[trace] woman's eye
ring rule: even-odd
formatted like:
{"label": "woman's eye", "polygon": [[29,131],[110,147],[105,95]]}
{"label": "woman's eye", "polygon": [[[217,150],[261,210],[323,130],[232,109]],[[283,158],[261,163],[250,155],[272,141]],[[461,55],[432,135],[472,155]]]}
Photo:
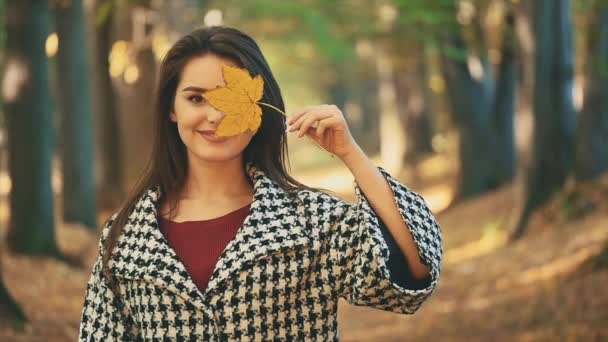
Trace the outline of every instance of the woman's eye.
{"label": "woman's eye", "polygon": [[196,103],[200,103],[204,102],[204,98],[200,95],[193,95],[189,97],[188,96],[189,101]]}

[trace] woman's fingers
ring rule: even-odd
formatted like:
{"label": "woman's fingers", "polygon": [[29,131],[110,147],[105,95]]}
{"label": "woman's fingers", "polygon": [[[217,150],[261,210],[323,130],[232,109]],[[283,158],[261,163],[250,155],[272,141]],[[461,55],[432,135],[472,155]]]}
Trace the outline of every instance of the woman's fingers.
{"label": "woman's fingers", "polygon": [[331,117],[329,117],[325,119],[319,120],[318,124],[316,128],[316,135],[320,137],[321,136],[323,136],[323,134],[327,128],[332,126],[334,123],[334,118],[330,116]]}
{"label": "woman's fingers", "polygon": [[309,106],[307,106],[298,111],[294,113],[288,118],[287,119],[287,124],[289,125],[293,125],[294,122],[304,114],[308,111],[316,107],[311,105]]}
{"label": "woman's fingers", "polygon": [[322,112],[311,112],[310,114],[305,117],[299,129],[299,133],[298,136],[300,137],[304,135],[313,124],[316,121],[331,117],[332,113]]}
{"label": "woman's fingers", "polygon": [[307,115],[312,112],[313,109],[311,108],[307,110],[308,111],[298,113],[289,124],[291,128],[290,131],[292,131],[298,128],[299,127],[306,116]]}

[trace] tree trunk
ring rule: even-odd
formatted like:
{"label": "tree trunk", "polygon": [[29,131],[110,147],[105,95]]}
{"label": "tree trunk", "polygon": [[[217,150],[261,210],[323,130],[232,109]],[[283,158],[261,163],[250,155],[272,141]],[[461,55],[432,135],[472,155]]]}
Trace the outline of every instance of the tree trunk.
{"label": "tree trunk", "polygon": [[518,57],[520,68],[518,99],[517,104],[519,113],[531,114],[533,112],[532,108],[532,104],[534,80],[534,50],[535,40],[533,26],[533,20],[534,6],[533,2],[525,1],[521,1],[513,5],[513,9],[515,18],[514,28],[518,53]]}
{"label": "tree trunk", "polygon": [[608,6],[603,8],[598,8],[593,11],[591,24],[589,30],[588,55],[591,61],[587,64],[586,81],[584,103],[580,118],[577,134],[575,175],[578,180],[586,180],[595,178],[608,170],[608,36]]}
{"label": "tree trunk", "polygon": [[371,154],[379,152],[379,131],[377,110],[375,108],[377,87],[374,78],[378,76],[375,71],[371,75],[366,73],[367,66],[364,62],[356,63],[351,60],[344,60],[338,62],[334,60],[328,68],[332,74],[327,77],[331,79],[327,85],[327,103],[335,104],[343,111],[351,132],[353,136],[361,147],[367,152]]}
{"label": "tree trunk", "polygon": [[495,187],[512,181],[515,176],[516,164],[516,157],[514,127],[518,65],[515,53],[514,24],[514,18],[512,13],[509,13],[506,18],[501,59],[498,69],[498,73],[494,104],[493,117],[494,121],[492,129],[494,133],[493,136],[493,169],[491,176],[490,186]]}
{"label": "tree trunk", "polygon": [[111,38],[113,19],[113,11],[106,17],[104,21],[96,24],[94,19],[97,12],[106,0],[95,0],[94,12],[89,14],[90,22],[94,23],[89,26],[89,35],[92,39],[92,57],[93,65],[91,69],[92,81],[92,94],[95,122],[94,127],[99,127],[96,131],[96,154],[98,158],[96,162],[98,174],[97,185],[98,202],[101,209],[109,209],[116,208],[125,196],[123,184],[123,172],[120,127],[118,123],[119,117],[116,95],[114,90],[109,72],[109,58],[112,42]]}
{"label": "tree trunk", "polygon": [[24,313],[19,305],[13,298],[6,287],[3,280],[2,271],[2,250],[0,247],[0,321],[13,321],[19,323],[24,323],[27,319]]}
{"label": "tree trunk", "polygon": [[[10,294],[4,283],[2,272],[2,259],[3,250],[1,240],[0,242],[0,321],[12,321],[23,322],[27,319],[20,307]],[[4,28],[5,9],[5,5],[4,1],[0,0],[0,27]],[[4,153],[4,149],[0,147],[0,161],[3,161]],[[4,49],[4,36],[0,41],[0,49]],[[5,120],[0,120],[0,126],[4,121]],[[4,102],[0,101],[0,105]],[[0,113],[2,113],[1,107],[0,109]],[[5,119],[2,116],[1,119]]]}
{"label": "tree trunk", "polygon": [[532,211],[542,205],[557,191],[562,188],[573,164],[574,136],[576,124],[572,93],[574,56],[571,10],[570,0],[538,0],[535,3],[534,20],[536,48],[535,61],[534,100],[534,131],[532,157],[531,163],[526,171],[526,179],[522,212],[510,238],[517,239],[525,233],[527,222]]}
{"label": "tree trunk", "polygon": [[359,116],[351,119],[350,123],[356,123],[353,127],[353,135],[357,140],[361,146],[367,153],[376,154],[380,152],[380,132],[378,115],[379,111],[377,91],[378,87],[378,75],[374,67],[366,61],[360,61],[355,67],[356,72],[355,81],[356,85],[352,102],[357,107],[358,113],[349,113],[346,107],[348,117]]}
{"label": "tree trunk", "polygon": [[382,163],[386,166],[387,170],[396,174],[402,170],[405,150],[405,133],[403,129],[403,125],[397,111],[396,98],[394,80],[394,69],[390,58],[381,48],[376,51],[376,59],[379,85],[378,90],[378,95],[380,107],[379,122],[380,120],[380,151]]}
{"label": "tree trunk", "polygon": [[[492,135],[493,119],[490,111],[494,95],[494,80],[489,66],[489,62],[485,56],[479,56],[479,64],[482,74],[476,79],[471,74],[467,61],[443,56],[443,70],[446,81],[447,92],[451,107],[454,120],[459,132],[459,153],[460,167],[457,193],[456,198],[465,199],[481,193],[492,188],[493,185],[490,178],[493,170]],[[462,37],[458,36],[453,39],[452,47],[461,51],[466,51],[466,47]]]}
{"label": "tree trunk", "polygon": [[[577,135],[575,175],[578,180],[585,180],[594,179],[602,173],[607,172],[608,166],[608,65],[606,61],[608,61],[608,5],[596,3],[598,7],[592,7],[592,11],[588,31],[588,55],[591,59],[586,68],[586,82],[583,107],[578,128]],[[591,259],[589,263],[593,269],[606,269],[608,265],[608,243],[605,243],[601,253]]]}
{"label": "tree trunk", "polygon": [[[426,85],[426,65],[422,55],[418,54],[408,63],[404,62],[405,58],[401,59],[402,63],[396,64],[395,81],[395,85],[400,115],[403,119],[404,125],[404,130],[406,131],[405,162],[417,160],[420,157],[433,151],[431,142],[432,138],[432,130],[430,117],[428,107],[428,93]],[[417,46],[418,50],[423,47]]]}
{"label": "tree trunk", "polygon": [[[466,58],[449,57],[444,52],[442,59],[444,76],[446,80],[448,97],[451,104],[454,120],[459,132],[459,149],[460,169],[456,199],[466,199],[495,188],[512,180],[515,173],[515,156],[514,121],[517,65],[512,42],[513,20],[512,15],[506,16],[505,35],[497,76],[495,77],[487,53],[479,19],[469,29],[475,38],[475,42],[467,44],[476,48],[468,48],[463,39],[463,33],[453,37],[451,47],[466,54]],[[476,50],[474,55],[468,50]]]}
{"label": "tree trunk", "polygon": [[117,78],[114,83],[117,90],[117,102],[120,112],[125,114],[120,116],[119,123],[123,143],[122,154],[122,161],[124,176],[123,180],[128,190],[141,176],[141,171],[145,166],[151,151],[150,141],[153,130],[151,117],[155,114],[154,101],[149,100],[154,97],[157,68],[157,64],[151,44],[150,32],[152,32],[157,22],[149,18],[150,14],[150,8],[130,5],[115,14],[116,39],[128,40],[133,58],[128,63],[137,68],[139,76],[130,83],[126,82],[123,77]]}
{"label": "tree trunk", "polygon": [[45,54],[45,43],[49,30],[49,9],[46,1],[9,1],[6,6],[7,38],[5,71],[3,83],[11,85],[3,91],[3,97],[7,122],[9,161],[9,173],[11,180],[10,206],[11,210],[9,227],[7,237],[10,250],[31,254],[59,254],[55,239],[53,192],[51,185],[51,165],[53,145],[53,126],[50,95],[49,91],[47,58]]}
{"label": "tree trunk", "polygon": [[337,64],[331,67],[336,69],[336,78],[328,87],[328,97],[329,103],[334,104],[342,110],[345,106],[349,97],[349,89],[348,84],[349,80],[345,77],[343,77],[342,72],[343,71]]}
{"label": "tree trunk", "polygon": [[55,12],[57,32],[60,42],[57,58],[57,78],[59,86],[59,99],[61,118],[61,152],[63,183],[63,218],[65,222],[81,223],[87,227],[93,229],[97,228],[96,209],[96,195],[94,178],[93,155],[92,117],[86,49],[84,14],[81,0],[70,0],[72,1],[57,3]]}

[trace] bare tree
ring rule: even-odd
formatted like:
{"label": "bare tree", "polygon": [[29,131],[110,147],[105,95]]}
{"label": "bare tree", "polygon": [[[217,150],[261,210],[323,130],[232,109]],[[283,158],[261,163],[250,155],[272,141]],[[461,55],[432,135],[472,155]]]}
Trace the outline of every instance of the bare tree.
{"label": "bare tree", "polygon": [[57,2],[54,9],[57,31],[60,40],[60,44],[57,56],[57,81],[60,86],[58,90],[61,123],[60,127],[62,172],[63,177],[62,206],[64,222],[80,223],[89,228],[93,229],[97,228],[96,209],[96,198],[94,182],[93,157],[93,139],[91,99],[89,89],[89,81],[87,49],[83,49],[86,43],[85,37],[84,14],[81,0],[74,0],[66,2]]}
{"label": "bare tree", "polygon": [[[49,10],[47,1],[9,1],[6,5],[6,24],[7,32],[4,83],[12,85],[4,93],[3,103],[7,121],[9,174],[12,182],[10,197],[10,220],[7,237],[10,249],[14,251],[31,254],[60,255],[55,240],[54,204],[51,183],[51,160],[53,148],[53,123],[51,113],[51,102],[48,81],[48,69],[45,51],[45,41],[49,32]],[[32,100],[31,94],[35,94],[36,99]]]}
{"label": "bare tree", "polygon": [[575,175],[578,180],[593,179],[608,170],[608,34],[608,5],[602,5],[598,3],[590,15],[590,23],[588,31],[589,36],[587,50],[589,61],[586,65],[586,81],[583,108],[580,117],[577,134]]}
{"label": "bare tree", "polygon": [[516,240],[525,233],[529,217],[533,210],[546,202],[552,194],[562,188],[572,168],[576,122],[572,93],[574,60],[573,33],[571,11],[571,4],[569,0],[536,0],[534,12],[534,34],[536,43],[533,109],[534,125],[532,153],[530,164],[525,172],[525,179],[523,205],[520,216],[513,230],[511,238]]}

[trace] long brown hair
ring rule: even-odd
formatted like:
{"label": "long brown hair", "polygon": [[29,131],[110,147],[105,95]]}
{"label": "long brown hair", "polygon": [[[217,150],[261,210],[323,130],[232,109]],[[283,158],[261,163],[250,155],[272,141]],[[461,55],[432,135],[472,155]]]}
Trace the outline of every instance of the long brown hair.
{"label": "long brown hair", "polygon": [[[103,247],[102,267],[104,275],[113,283],[108,263],[117,240],[131,212],[140,198],[152,187],[160,186],[161,194],[169,199],[182,189],[186,178],[188,162],[186,148],[179,135],[176,124],[170,120],[169,113],[173,107],[176,90],[184,66],[190,59],[210,53],[229,59],[241,67],[245,68],[253,75],[261,75],[264,80],[264,94],[261,101],[272,105],[284,111],[284,104],[280,89],[258,45],[251,37],[236,29],[222,26],[214,26],[196,30],[178,40],[167,53],[160,66],[159,77],[156,92],[156,109],[154,119],[154,131],[152,153],[142,174],[118,212],[110,228]],[[245,164],[251,162],[290,194],[293,190],[304,189],[319,191],[322,189],[307,186],[292,178],[285,169],[285,160],[288,156],[285,116],[263,105],[262,124],[243,152],[243,168],[245,173]],[[171,202],[171,207],[175,208],[175,203]]]}

